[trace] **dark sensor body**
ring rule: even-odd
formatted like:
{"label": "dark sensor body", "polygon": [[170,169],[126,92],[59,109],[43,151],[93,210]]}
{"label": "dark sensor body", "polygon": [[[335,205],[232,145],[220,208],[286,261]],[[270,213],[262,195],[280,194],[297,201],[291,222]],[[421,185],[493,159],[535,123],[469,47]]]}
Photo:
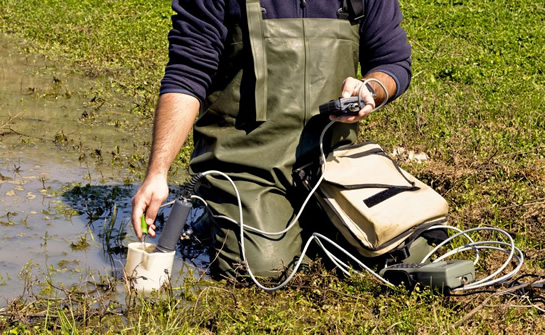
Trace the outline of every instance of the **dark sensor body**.
{"label": "dark sensor body", "polygon": [[358,114],[362,107],[360,104],[360,99],[356,96],[346,98],[340,98],[321,105],[319,106],[319,110],[321,114],[344,115],[358,115]]}

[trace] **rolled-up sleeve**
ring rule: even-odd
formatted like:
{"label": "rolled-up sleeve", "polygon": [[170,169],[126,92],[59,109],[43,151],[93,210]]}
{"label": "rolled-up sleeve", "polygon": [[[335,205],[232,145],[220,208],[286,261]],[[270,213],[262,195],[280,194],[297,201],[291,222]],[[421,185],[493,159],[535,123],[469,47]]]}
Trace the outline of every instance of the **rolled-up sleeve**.
{"label": "rolled-up sleeve", "polygon": [[206,96],[207,89],[211,82],[211,78],[217,70],[227,33],[227,29],[224,23],[225,19],[225,0],[173,0],[172,8],[176,14],[172,16],[172,28],[168,36],[169,44],[169,61],[165,69],[165,73],[161,83],[160,94],[177,92],[189,94],[194,96],[202,102]]}
{"label": "rolled-up sleeve", "polygon": [[407,36],[405,30],[401,27],[402,15],[398,0],[368,0],[366,15],[361,25],[360,38],[360,57],[361,71],[363,75],[377,71],[388,73],[396,82],[398,88],[393,97],[393,100],[407,90],[411,80],[411,47],[407,41]]}

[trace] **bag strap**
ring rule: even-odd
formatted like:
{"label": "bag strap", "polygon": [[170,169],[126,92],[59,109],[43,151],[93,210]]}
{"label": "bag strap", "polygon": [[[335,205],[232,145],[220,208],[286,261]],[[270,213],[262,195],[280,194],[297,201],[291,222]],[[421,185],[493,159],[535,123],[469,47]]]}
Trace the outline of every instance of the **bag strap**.
{"label": "bag strap", "polygon": [[380,151],[382,152],[377,153],[389,159],[392,163],[396,169],[403,177],[406,181],[414,187],[415,183],[414,181],[408,179],[404,173],[403,173],[401,168],[397,162],[388,155],[382,150]]}
{"label": "bag strap", "polygon": [[408,258],[410,254],[409,250],[413,242],[419,237],[424,237],[427,241],[429,245],[438,244],[442,242],[448,238],[448,234],[446,229],[433,229],[429,230],[429,228],[435,225],[443,224],[447,222],[446,218],[436,221],[431,224],[424,224],[413,232],[403,243],[393,250],[388,253],[389,256],[393,258],[396,262]]}
{"label": "bag strap", "polygon": [[420,189],[419,187],[400,187],[396,186],[394,187],[390,187],[385,190],[367,198],[367,199],[362,200],[368,208],[373,207],[390,198],[400,193],[407,191],[416,191]]}
{"label": "bag strap", "polygon": [[[382,148],[374,148],[369,150],[350,155],[343,156],[345,157],[353,159],[369,156],[373,154],[377,154],[389,159],[395,168],[404,179],[412,186],[409,187],[420,189],[415,186],[415,182],[407,178],[407,177],[403,172],[401,168],[397,162],[384,152]],[[346,185],[328,181],[330,183],[346,189],[369,188],[383,188],[400,187],[404,186],[397,186],[385,184],[352,184]]]}

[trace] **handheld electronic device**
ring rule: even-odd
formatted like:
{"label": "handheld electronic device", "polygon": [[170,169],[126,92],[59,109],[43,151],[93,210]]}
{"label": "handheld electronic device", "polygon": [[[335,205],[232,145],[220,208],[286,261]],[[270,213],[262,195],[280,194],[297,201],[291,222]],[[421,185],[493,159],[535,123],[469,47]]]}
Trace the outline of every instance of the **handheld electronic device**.
{"label": "handheld electronic device", "polygon": [[365,102],[357,96],[353,96],[348,98],[341,98],[334,100],[332,100],[319,106],[320,114],[345,115],[358,115],[359,111],[361,110],[362,106],[361,102]]}

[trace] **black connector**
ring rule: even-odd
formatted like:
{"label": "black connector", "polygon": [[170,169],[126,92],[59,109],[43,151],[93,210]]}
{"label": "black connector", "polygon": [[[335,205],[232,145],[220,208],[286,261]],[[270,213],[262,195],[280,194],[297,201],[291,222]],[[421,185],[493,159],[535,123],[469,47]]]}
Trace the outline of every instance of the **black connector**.
{"label": "black connector", "polygon": [[181,199],[190,200],[192,195],[194,195],[195,191],[195,185],[204,177],[204,173],[197,173],[197,174],[193,176],[191,180],[183,187],[179,200],[183,200]]}
{"label": "black connector", "polygon": [[357,115],[363,106],[359,102],[365,102],[356,96],[354,96],[347,98],[340,98],[321,105],[319,106],[319,110],[321,114],[335,115]]}

